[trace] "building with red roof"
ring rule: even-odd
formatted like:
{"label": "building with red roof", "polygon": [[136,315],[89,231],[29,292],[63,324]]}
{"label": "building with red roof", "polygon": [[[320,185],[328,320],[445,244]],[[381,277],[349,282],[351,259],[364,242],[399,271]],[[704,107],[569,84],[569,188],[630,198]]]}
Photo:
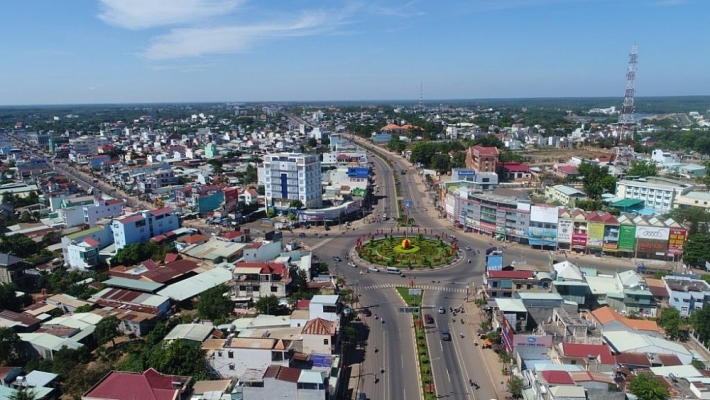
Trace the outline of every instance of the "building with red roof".
{"label": "building with red roof", "polygon": [[559,358],[566,359],[571,362],[564,362],[567,363],[572,363],[571,360],[578,364],[591,363],[597,363],[605,365],[612,365],[616,364],[616,358],[612,355],[610,347],[606,344],[588,344],[563,342],[560,347]]}
{"label": "building with red roof", "polygon": [[290,291],[290,285],[292,281],[292,272],[289,267],[281,263],[257,262],[240,262],[235,265],[234,274],[236,282],[235,287],[236,296],[241,299],[252,298],[259,298],[274,295],[280,298],[286,297]]}
{"label": "building with red roof", "polygon": [[491,172],[496,173],[498,164],[499,152],[496,147],[486,147],[477,145],[469,148],[466,155],[466,168],[473,169],[478,173],[485,172]]}
{"label": "building with red roof", "polygon": [[529,165],[525,163],[511,162],[504,162],[499,164],[497,172],[501,180],[511,181],[516,180],[528,180],[532,178],[532,174]]}
{"label": "building with red roof", "polygon": [[487,295],[491,298],[511,297],[513,292],[548,292],[552,284],[552,280],[549,274],[543,274],[539,276],[535,271],[527,270],[490,270],[485,272],[483,284]]}
{"label": "building with red roof", "polygon": [[192,378],[187,376],[164,375],[151,368],[142,373],[111,371],[101,380],[82,396],[82,400],[179,400],[189,399],[190,394],[190,385]]}

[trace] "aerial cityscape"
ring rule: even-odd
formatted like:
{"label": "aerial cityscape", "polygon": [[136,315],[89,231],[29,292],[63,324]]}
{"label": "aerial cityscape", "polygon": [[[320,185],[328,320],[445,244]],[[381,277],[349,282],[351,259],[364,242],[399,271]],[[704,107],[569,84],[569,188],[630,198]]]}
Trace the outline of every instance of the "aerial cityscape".
{"label": "aerial cityscape", "polygon": [[7,40],[0,108],[0,400],[217,400],[292,399],[653,400],[710,398],[710,87],[699,32],[710,4],[691,0],[480,0],[473,2],[251,2],[244,0],[105,0],[62,3],[42,0],[35,3],[9,2],[0,17]]}

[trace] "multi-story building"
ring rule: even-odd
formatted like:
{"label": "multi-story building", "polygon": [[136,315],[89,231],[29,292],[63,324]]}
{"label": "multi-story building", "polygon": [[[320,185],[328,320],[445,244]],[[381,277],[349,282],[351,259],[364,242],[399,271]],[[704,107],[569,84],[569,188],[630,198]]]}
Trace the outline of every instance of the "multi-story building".
{"label": "multi-story building", "polygon": [[477,172],[472,169],[455,168],[451,170],[451,181],[461,180],[462,181],[470,182],[470,186],[479,190],[490,190],[495,188],[498,184],[498,174],[494,172]]}
{"label": "multi-story building", "polygon": [[[85,205],[78,205],[57,209],[57,215],[62,221],[64,226],[67,228],[78,226],[84,224],[88,224],[91,228],[95,227],[100,220],[120,215],[123,209],[124,201],[116,199],[112,200],[97,200],[92,198],[93,203]],[[69,201],[65,204],[77,204]]]}
{"label": "multi-story building", "polygon": [[70,150],[71,154],[75,156],[80,155],[93,155],[98,154],[98,150],[100,146],[110,143],[106,137],[102,136],[88,136],[84,135],[74,139],[69,139]]}
{"label": "multi-story building", "polygon": [[696,275],[690,275],[688,276],[666,276],[662,278],[669,295],[669,305],[677,309],[680,313],[682,317],[688,317],[693,311],[704,308],[710,301],[710,284],[701,279]]}
{"label": "multi-story building", "polygon": [[278,210],[284,210],[289,209],[292,201],[299,200],[308,208],[318,208],[322,207],[321,169],[319,156],[315,154],[291,153],[277,153],[266,155],[264,160],[265,192],[267,207],[272,207]]}
{"label": "multi-story building", "polygon": [[499,154],[497,147],[485,147],[476,145],[469,148],[466,155],[466,167],[480,173],[483,172],[491,172],[496,173]]}
{"label": "multi-story building", "polygon": [[146,242],[151,238],[179,228],[179,220],[173,208],[166,207],[161,209],[149,211],[143,211],[112,220],[111,226],[116,250],[118,250],[129,244]]}
{"label": "multi-story building", "polygon": [[[62,237],[61,241],[63,257],[65,261],[65,264],[68,264],[70,259],[70,246],[76,246],[90,238],[91,243],[98,243],[98,248],[101,249],[113,244],[113,240],[114,238],[112,233],[111,224],[107,223],[103,224],[99,223],[95,227],[77,232],[67,236]],[[77,262],[77,266],[81,269],[82,264]]]}
{"label": "multi-story building", "polygon": [[673,204],[673,208],[677,208],[700,207],[706,209],[710,209],[710,193],[704,192],[691,191],[687,193],[676,196],[675,200]]}
{"label": "multi-story building", "polygon": [[291,271],[286,265],[279,263],[242,262],[236,264],[234,272],[236,283],[234,287],[236,297],[256,299],[273,295],[279,298],[288,296],[289,285],[292,281],[291,275]]}
{"label": "multi-story building", "polygon": [[670,179],[657,177],[648,177],[643,179],[633,180],[622,180],[617,182],[615,196],[625,199],[632,199],[643,200],[645,208],[660,211],[669,211],[673,206],[677,196],[685,195],[692,190],[693,185]]}
{"label": "multi-story building", "polygon": [[155,189],[177,184],[177,180],[170,165],[166,163],[150,165],[149,167],[135,169],[130,172],[130,183],[139,190],[144,193],[148,193]]}
{"label": "multi-story building", "polygon": [[567,186],[563,185],[556,185],[552,186],[547,186],[545,189],[545,197],[553,202],[558,202],[562,205],[574,205],[574,201],[579,200],[583,200],[587,197],[585,193],[572,187]]}
{"label": "multi-story building", "polygon": [[67,247],[67,251],[68,257],[66,261],[72,269],[80,270],[84,271],[89,270],[99,264],[99,252],[100,246],[99,242],[91,238],[86,238],[78,242],[72,242]]}
{"label": "multi-story building", "polygon": [[530,202],[521,194],[520,198],[510,195],[503,195],[494,193],[472,192],[463,190],[458,192],[458,207],[453,218],[461,222],[464,228],[505,239],[520,242],[527,240],[530,221]]}

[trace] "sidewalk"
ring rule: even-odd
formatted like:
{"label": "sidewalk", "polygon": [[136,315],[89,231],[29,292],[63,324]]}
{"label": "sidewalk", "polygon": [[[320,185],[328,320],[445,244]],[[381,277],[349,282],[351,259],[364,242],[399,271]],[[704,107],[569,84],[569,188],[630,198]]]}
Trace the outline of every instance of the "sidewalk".
{"label": "sidewalk", "polygon": [[[495,391],[497,399],[502,399],[511,395],[503,389],[507,384],[509,377],[502,374],[503,365],[500,361],[497,354],[491,349],[482,349],[482,341],[478,339],[479,344],[475,349],[480,352],[488,376],[490,381],[491,388]],[[471,334],[478,338],[478,331],[480,328],[480,324],[484,317],[484,311],[480,308],[472,301],[464,302],[464,308],[466,313],[466,317],[471,330]],[[472,292],[471,298],[475,298],[475,288]]]}

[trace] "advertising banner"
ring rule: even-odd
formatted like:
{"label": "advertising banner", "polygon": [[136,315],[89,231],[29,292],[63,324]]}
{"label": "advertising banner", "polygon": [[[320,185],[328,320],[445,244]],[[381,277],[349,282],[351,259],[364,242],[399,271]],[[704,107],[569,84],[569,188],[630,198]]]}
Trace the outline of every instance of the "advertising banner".
{"label": "advertising banner", "polygon": [[239,193],[238,188],[234,187],[232,188],[228,188],[224,189],[224,194],[225,210],[228,212],[233,212],[237,210],[238,201],[238,197]]}
{"label": "advertising banner", "polygon": [[587,240],[587,234],[585,233],[574,233],[572,236],[572,246],[575,248],[581,249],[585,249],[586,248]]}
{"label": "advertising banner", "polygon": [[507,352],[512,354],[514,347],[514,338],[515,334],[507,318],[503,317],[501,323],[501,340],[504,347]]}
{"label": "advertising banner", "polygon": [[606,251],[615,251],[618,249],[619,239],[619,226],[613,225],[604,225],[603,249]]}
{"label": "advertising banner", "polygon": [[665,227],[656,227],[636,226],[636,238],[639,239],[661,241],[666,241],[669,239],[670,229]]}
{"label": "advertising banner", "polygon": [[674,255],[682,255],[684,243],[686,239],[687,235],[687,231],[682,228],[670,228],[669,245],[668,249],[668,253]]}
{"label": "advertising banner", "polygon": [[604,224],[600,223],[589,223],[588,230],[587,247],[602,247],[603,243],[604,233]]}
{"label": "advertising banner", "polygon": [[548,348],[552,347],[552,335],[531,335],[515,334],[513,339],[514,347],[544,347]]}
{"label": "advertising banner", "polygon": [[559,243],[571,243],[572,239],[572,220],[561,220],[558,222],[557,239]]}
{"label": "advertising banner", "polygon": [[486,267],[488,271],[492,271],[495,270],[499,271],[502,270],[503,266],[503,256],[501,255],[488,255],[487,258]]}
{"label": "advertising banner", "polygon": [[530,219],[531,221],[540,222],[546,223],[557,224],[558,220],[558,216],[559,212],[557,207],[551,207],[531,206],[531,212]]}
{"label": "advertising banner", "polygon": [[630,226],[622,225],[619,230],[620,230],[619,236],[618,249],[621,251],[633,252],[635,249],[635,236],[636,226]]}
{"label": "advertising banner", "polygon": [[529,233],[528,240],[530,245],[539,246],[555,246],[557,242],[557,230],[551,229],[546,229],[540,228],[530,227],[528,233]]}

